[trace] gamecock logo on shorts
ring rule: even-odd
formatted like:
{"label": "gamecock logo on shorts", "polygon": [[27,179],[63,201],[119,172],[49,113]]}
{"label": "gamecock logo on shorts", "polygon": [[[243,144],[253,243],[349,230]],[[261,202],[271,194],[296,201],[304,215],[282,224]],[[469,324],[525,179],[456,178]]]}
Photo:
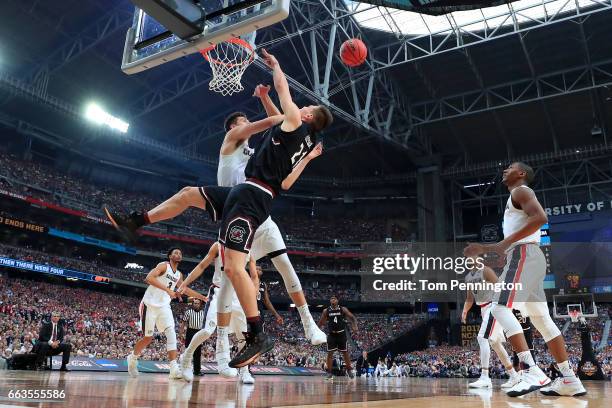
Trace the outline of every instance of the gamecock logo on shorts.
{"label": "gamecock logo on shorts", "polygon": [[243,227],[235,225],[230,229],[229,234],[229,240],[236,243],[241,243],[244,241],[244,237],[246,233],[246,231]]}

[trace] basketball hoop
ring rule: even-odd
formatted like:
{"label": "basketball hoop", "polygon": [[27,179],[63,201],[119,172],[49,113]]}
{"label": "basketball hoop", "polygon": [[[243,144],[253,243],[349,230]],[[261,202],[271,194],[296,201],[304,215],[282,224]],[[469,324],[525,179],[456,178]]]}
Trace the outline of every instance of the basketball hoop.
{"label": "basketball hoop", "polygon": [[581,315],[580,311],[576,310],[572,310],[574,311],[569,311],[569,314],[571,321],[575,323],[578,322],[581,316]]}
{"label": "basketball hoop", "polygon": [[240,92],[244,89],[240,82],[243,74],[250,64],[253,62],[255,54],[252,45],[240,38],[232,38],[226,41],[209,47],[200,51],[206,60],[210,63],[213,76],[209,84],[209,89],[225,96]]}

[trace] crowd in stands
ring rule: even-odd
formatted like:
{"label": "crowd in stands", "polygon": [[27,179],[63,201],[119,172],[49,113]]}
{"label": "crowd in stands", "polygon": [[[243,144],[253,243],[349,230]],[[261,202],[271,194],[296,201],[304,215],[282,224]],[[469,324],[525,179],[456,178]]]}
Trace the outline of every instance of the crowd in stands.
{"label": "crowd in stands", "polygon": [[[6,357],[31,351],[33,343],[37,338],[41,321],[49,316],[52,311],[59,311],[67,331],[66,339],[71,343],[73,355],[124,359],[140,336],[138,311],[139,297],[112,294],[81,288],[30,280],[0,277],[0,351]],[[326,355],[324,346],[313,346],[305,339],[299,315],[296,310],[280,313],[284,321],[280,326],[270,313],[264,313],[265,328],[276,340],[274,353],[269,353],[261,360],[261,364],[318,367],[322,367]],[[406,330],[419,319],[418,315],[358,315],[359,329],[354,335],[361,347],[377,347],[377,343]],[[156,335],[154,342],[143,352],[142,359],[166,360],[165,341],[161,335]],[[203,346],[203,361],[214,361],[214,337]],[[184,303],[172,302],[177,330],[180,326],[180,320],[186,307]],[[179,350],[183,348],[184,331],[179,330]],[[313,317],[317,322],[321,314],[313,311]],[[370,341],[363,340],[370,335],[374,337]],[[374,329],[385,335],[373,334]]]}
{"label": "crowd in stands", "polygon": [[[168,197],[126,191],[95,184],[75,176],[60,172],[53,168],[33,161],[25,161],[0,151],[0,186],[12,192],[34,197],[79,210],[86,211],[103,218],[102,209],[105,205],[118,210],[138,210],[152,208]],[[299,216],[282,216],[277,219],[290,242],[301,240],[351,242],[381,241],[390,234],[385,233],[385,222],[378,220],[364,220],[347,222],[343,219]],[[204,212],[198,210],[190,209],[172,221],[174,233],[193,235],[205,238],[215,238],[218,225],[214,224]],[[395,224],[391,228],[397,239],[408,240],[407,229]]]}
{"label": "crowd in stands", "polygon": [[[123,269],[109,266],[97,259],[87,260],[80,258],[62,257],[28,248],[0,244],[0,255],[11,258],[80,271],[97,275],[142,283],[144,282],[148,269]],[[313,287],[313,281],[304,279],[302,283],[305,295],[308,299],[327,300],[334,294],[344,301],[353,300],[359,300],[360,293],[358,289],[348,287],[339,283],[327,283]],[[283,298],[288,296],[285,287],[276,271],[267,269],[266,278],[275,279],[268,286],[270,296],[274,298]],[[212,278],[212,274],[207,274],[191,285],[192,288],[206,294]],[[190,272],[188,268],[182,271],[186,275]]]}

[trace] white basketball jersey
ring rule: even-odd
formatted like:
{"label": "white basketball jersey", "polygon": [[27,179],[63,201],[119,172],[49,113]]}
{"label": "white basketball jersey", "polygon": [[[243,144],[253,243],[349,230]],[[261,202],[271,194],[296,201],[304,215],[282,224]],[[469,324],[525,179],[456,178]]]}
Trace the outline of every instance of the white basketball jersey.
{"label": "white basketball jersey", "polygon": [[[163,290],[151,285],[149,285],[145,292],[143,299],[144,304],[148,306],[161,307],[169,305],[171,301],[170,295]],[[180,278],[180,273],[178,269],[174,272],[169,262],[166,262],[166,270],[164,274],[155,278],[163,287],[174,290],[178,281]]]}
{"label": "white basketball jersey", "polygon": [[[508,199],[504,214],[503,225],[503,229],[504,237],[508,237],[519,230],[526,225],[528,217],[526,213],[521,209],[515,208],[512,202],[512,192],[517,188],[526,188],[532,190],[527,186],[521,185],[510,191],[510,196]],[[532,234],[514,243],[513,245],[525,243],[535,243],[540,244],[541,232],[538,230]]]}
{"label": "white basketball jersey", "polygon": [[[491,302],[493,297],[493,290],[472,290],[476,304],[480,305]],[[474,269],[466,273],[465,280],[466,283],[482,283],[485,281],[484,276],[484,269]]]}
{"label": "white basketball jersey", "polygon": [[254,154],[254,150],[248,146],[248,141],[245,140],[233,153],[228,155],[220,154],[217,178],[219,186],[226,187],[232,187],[238,184],[245,182],[245,169],[250,157]]}

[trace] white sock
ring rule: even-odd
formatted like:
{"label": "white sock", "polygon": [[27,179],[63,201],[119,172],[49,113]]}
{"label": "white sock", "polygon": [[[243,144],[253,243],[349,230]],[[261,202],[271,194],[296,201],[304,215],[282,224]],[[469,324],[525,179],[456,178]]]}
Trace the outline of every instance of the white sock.
{"label": "white sock", "polygon": [[229,344],[228,331],[228,327],[222,327],[218,326],[217,329],[216,355],[217,364],[227,366],[229,362],[229,357],[230,351]]}
{"label": "white sock", "polygon": [[172,360],[170,361],[170,365],[172,368],[176,368],[178,366],[178,362],[176,360]]}
{"label": "white sock", "polygon": [[565,361],[557,364],[558,367],[563,377],[571,377],[575,376],[575,374],[570,366],[568,361],[567,360]]}
{"label": "white sock", "polygon": [[510,378],[512,378],[519,374],[515,371],[513,367],[508,370],[506,370]]}
{"label": "white sock", "polygon": [[520,362],[524,363],[527,367],[531,367],[535,365],[534,359],[529,350],[526,351],[517,353]]}
{"label": "white sock", "polygon": [[482,368],[481,371],[481,378],[488,378],[489,376],[489,370],[484,368]]}
{"label": "white sock", "polygon": [[131,355],[137,359],[138,359],[140,355],[135,354],[135,353],[136,352],[132,351]]}
{"label": "white sock", "polygon": [[308,304],[304,304],[304,305],[297,307],[301,320],[303,325],[310,324],[314,321],[309,310]]}

